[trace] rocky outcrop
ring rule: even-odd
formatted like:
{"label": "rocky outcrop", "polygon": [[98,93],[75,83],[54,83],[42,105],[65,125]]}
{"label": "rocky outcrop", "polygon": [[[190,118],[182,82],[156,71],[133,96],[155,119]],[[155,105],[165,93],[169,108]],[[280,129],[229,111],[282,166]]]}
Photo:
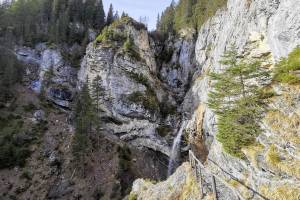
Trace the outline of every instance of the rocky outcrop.
{"label": "rocky outcrop", "polygon": [[[278,1],[261,0],[257,1],[251,1],[229,0],[226,9],[221,10],[200,29],[196,46],[196,58],[201,67],[201,75],[195,79],[193,86],[185,98],[184,109],[192,115],[188,127],[189,132],[193,135],[200,135],[209,152],[206,162],[206,168],[221,179],[229,187],[238,192],[241,198],[250,199],[297,199],[293,194],[299,193],[300,179],[295,175],[300,168],[295,166],[299,161],[299,157],[296,152],[299,152],[299,126],[294,124],[299,118],[298,112],[299,108],[299,89],[288,86],[274,85],[275,90],[279,96],[275,98],[270,106],[276,110],[266,115],[266,122],[262,125],[265,131],[257,139],[258,145],[243,149],[249,160],[242,160],[234,158],[223,152],[221,144],[216,139],[215,115],[206,105],[208,93],[210,89],[210,81],[207,75],[209,71],[219,71],[223,67],[219,62],[224,51],[234,45],[241,55],[258,58],[264,58],[266,66],[270,67],[282,57],[286,57],[300,42],[299,32],[300,22],[300,4],[290,0]],[[277,163],[272,163],[270,156],[280,157]],[[288,104],[285,99],[291,99]],[[288,169],[294,168],[293,173]],[[202,111],[198,112],[200,106]],[[234,181],[238,179],[241,183]],[[284,121],[282,116],[286,116]],[[281,130],[284,126],[285,131]]]}
{"label": "rocky outcrop", "polygon": [[[76,68],[72,67],[64,58],[61,50],[57,47],[48,47],[45,43],[40,43],[33,48],[25,47],[17,47],[15,51],[18,58],[20,60],[25,64],[26,70],[26,76],[25,76],[27,84],[30,88],[39,93],[43,90],[45,92],[45,96],[56,104],[60,106],[65,108],[69,108],[74,96],[77,76],[76,72]],[[80,48],[75,46],[74,46],[74,48]]]}
{"label": "rocky outcrop", "polygon": [[130,193],[129,199],[146,200],[158,200],[156,199],[165,200],[176,200],[174,199],[183,200],[189,199],[192,200],[200,200],[200,194],[198,185],[193,176],[191,168],[189,163],[185,163],[179,167],[173,175],[169,177],[166,181],[158,183],[153,183],[150,181],[139,179],[134,182],[131,194]]}
{"label": "rocky outcrop", "polygon": [[[172,36],[165,41],[159,51],[157,51],[158,63],[161,63],[159,78],[165,83],[166,87],[182,100],[186,93],[189,88],[194,74],[198,67],[196,62],[195,55],[195,44],[196,40],[195,36],[196,34],[193,29],[186,29],[182,30],[180,34],[176,36]],[[157,43],[156,46],[160,46]]]}
{"label": "rocky outcrop", "polygon": [[[176,102],[172,95],[157,77],[157,65],[147,30],[142,27],[138,27],[137,23],[128,18],[124,18],[110,27],[114,35],[118,35],[118,39],[112,39],[105,41],[96,41],[89,45],[80,70],[78,74],[79,83],[79,87],[88,80],[90,87],[97,76],[101,78],[101,85],[104,94],[101,98],[101,116],[104,122],[102,126],[106,133],[118,136],[121,140],[125,141],[129,144],[140,147],[146,147],[161,152],[166,155],[170,155],[170,148],[173,136],[172,127],[176,128],[177,124]],[[161,124],[170,127],[166,133],[160,134],[159,130]],[[125,43],[128,38],[132,40],[131,48],[125,47]]]}

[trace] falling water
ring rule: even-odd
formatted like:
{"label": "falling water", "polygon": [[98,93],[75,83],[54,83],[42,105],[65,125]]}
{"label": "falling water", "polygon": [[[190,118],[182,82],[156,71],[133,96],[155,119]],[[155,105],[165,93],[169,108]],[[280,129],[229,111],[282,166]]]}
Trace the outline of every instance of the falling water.
{"label": "falling water", "polygon": [[179,158],[180,156],[180,146],[183,133],[184,128],[186,123],[184,122],[183,122],[179,131],[177,134],[176,138],[174,139],[171,154],[169,159],[168,172],[168,176],[170,176],[173,172],[174,168],[177,167]]}

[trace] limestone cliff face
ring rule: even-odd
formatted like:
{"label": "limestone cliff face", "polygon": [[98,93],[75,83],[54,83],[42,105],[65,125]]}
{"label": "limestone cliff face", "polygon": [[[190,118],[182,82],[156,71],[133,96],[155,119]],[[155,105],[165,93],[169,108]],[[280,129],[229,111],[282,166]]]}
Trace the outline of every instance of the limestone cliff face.
{"label": "limestone cliff face", "polygon": [[[271,1],[265,0],[251,1],[229,0],[227,8],[220,11],[200,29],[196,46],[196,58],[201,67],[201,75],[196,80],[185,100],[185,108],[190,109],[192,115],[187,129],[194,135],[201,135],[209,153],[206,162],[206,167],[224,183],[239,194],[241,198],[259,199],[263,198],[272,199],[298,199],[295,194],[299,194],[300,183],[299,174],[299,155],[300,149],[299,142],[300,134],[299,123],[299,88],[283,85],[274,85],[275,90],[279,96],[273,99],[270,105],[275,110],[266,114],[266,118],[262,125],[264,132],[256,140],[262,145],[250,147],[244,150],[248,160],[240,160],[232,157],[223,152],[221,145],[216,139],[215,114],[206,106],[207,96],[210,89],[210,82],[206,72],[219,70],[223,67],[219,64],[222,54],[232,45],[236,46],[241,54],[246,56],[264,58],[266,66],[270,67],[282,57],[286,57],[300,42],[300,1],[285,0],[279,1]],[[277,164],[271,161],[270,157],[276,155],[280,157]],[[234,184],[233,177],[243,182]],[[201,112],[194,112],[198,107],[202,107]],[[233,199],[232,196],[226,199]]]}
{"label": "limestone cliff face", "polygon": [[[217,131],[215,114],[206,106],[208,92],[211,90],[208,72],[217,71],[225,67],[218,63],[226,49],[235,46],[240,54],[247,57],[264,58],[264,65],[271,68],[281,57],[286,57],[300,42],[300,0],[229,0],[226,8],[219,10],[216,15],[206,22],[199,31],[195,49],[196,60],[199,67],[198,71],[194,74],[192,87],[186,95],[182,106],[184,112],[188,114],[189,122],[185,129],[189,134],[190,142],[198,152],[199,159],[203,161],[205,169],[210,174],[202,174],[205,182],[202,186],[204,191],[204,198],[208,198],[212,191],[211,186],[209,182],[211,175],[215,175],[217,183],[218,199],[272,199],[298,199],[300,192],[300,180],[299,173],[300,159],[299,155],[300,151],[299,141],[300,137],[300,117],[299,113],[300,105],[299,97],[300,93],[299,87],[294,86],[274,84],[273,88],[278,95],[271,100],[270,105],[272,111],[267,112],[262,123],[264,133],[257,138],[258,144],[244,149],[243,150],[248,159],[242,160],[232,157],[224,152],[221,145],[215,137]],[[142,192],[137,199],[145,199]]]}
{"label": "limestone cliff face", "polygon": [[[17,56],[19,60],[23,62],[26,69],[26,73],[25,77],[27,86],[39,94],[43,90],[45,91],[45,95],[47,99],[59,106],[70,109],[72,101],[74,97],[76,87],[77,73],[77,69],[73,66],[64,58],[62,53],[62,49],[57,47],[50,47],[43,43],[38,43],[34,48],[26,47],[16,47],[15,51]],[[73,45],[73,47],[67,49],[71,52],[78,50],[82,47],[77,45]]]}
{"label": "limestone cliff face", "polygon": [[[187,83],[190,68],[194,67],[193,63],[194,57],[194,48],[192,40],[182,40],[176,43],[176,52],[172,49],[172,61],[163,64],[163,68],[157,60],[157,41],[150,37],[146,29],[139,27],[137,23],[130,19],[125,18],[109,27],[114,34],[118,35],[118,39],[91,43],[88,47],[80,70],[78,74],[79,86],[88,80],[91,87],[93,81],[97,76],[101,76],[101,84],[104,94],[101,100],[101,115],[103,123],[102,127],[106,133],[117,137],[131,145],[149,148],[169,156],[172,143],[180,117],[177,98],[178,94],[173,88],[177,81],[183,77],[184,83],[181,88],[183,88]],[[171,63],[178,64],[177,68],[170,72],[165,71],[167,64],[171,65]],[[129,51],[125,46],[126,38],[132,38],[132,46]],[[180,89],[181,97],[184,90]]]}
{"label": "limestone cliff face", "polygon": [[164,59],[161,64],[161,67],[159,71],[159,76],[166,86],[170,90],[182,101],[186,93],[186,90],[189,89],[191,82],[193,76],[198,67],[196,62],[195,53],[195,41],[196,41],[195,37],[196,35],[194,30],[190,29],[182,30],[178,36],[174,37],[170,37],[163,45],[163,50],[155,52],[164,57]]}

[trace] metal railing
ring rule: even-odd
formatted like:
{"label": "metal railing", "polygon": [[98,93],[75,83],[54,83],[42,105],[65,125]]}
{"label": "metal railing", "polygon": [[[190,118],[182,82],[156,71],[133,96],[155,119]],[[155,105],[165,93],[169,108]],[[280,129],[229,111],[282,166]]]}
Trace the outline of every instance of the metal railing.
{"label": "metal railing", "polygon": [[[204,196],[203,187],[203,183],[204,181],[202,175],[204,171],[207,174],[211,177],[211,182],[212,190],[214,197],[215,200],[219,200],[218,193],[218,189],[216,183],[216,179],[220,182],[234,194],[238,200],[244,200],[244,198],[235,190],[224,183],[224,180],[215,176],[214,174],[207,170],[200,160],[198,159],[197,158],[193,152],[193,151],[189,150],[189,161],[196,179],[199,184],[201,197],[202,199]],[[236,181],[242,185],[248,190],[262,199],[266,200],[270,200],[268,198],[263,195],[239,180],[231,174],[225,170],[212,160],[208,158],[208,161],[214,165],[221,171],[233,180],[235,180]]]}
{"label": "metal railing", "polygon": [[[202,199],[204,196],[203,183],[204,181],[202,176],[204,172],[210,176],[211,180],[212,193],[213,193],[214,200],[219,200],[217,187],[216,183],[216,179],[215,175],[208,171],[201,162],[201,161],[197,159],[197,158],[191,150],[189,152],[189,161],[196,179],[199,184],[199,188],[201,197]],[[225,186],[229,189],[235,194],[236,194],[237,199],[239,200],[241,199],[239,195],[229,187]]]}

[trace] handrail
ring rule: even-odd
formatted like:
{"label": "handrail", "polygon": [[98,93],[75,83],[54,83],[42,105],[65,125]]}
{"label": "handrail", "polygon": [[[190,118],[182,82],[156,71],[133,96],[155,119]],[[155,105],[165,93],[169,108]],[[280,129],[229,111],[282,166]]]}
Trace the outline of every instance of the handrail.
{"label": "handrail", "polygon": [[[191,166],[198,165],[200,168],[200,177],[201,175],[201,168],[207,173],[211,175],[212,177],[213,191],[215,199],[216,200],[218,200],[217,194],[217,190],[214,179],[216,178],[223,183],[224,183],[225,186],[233,191],[236,195],[238,199],[244,199],[234,190],[230,187],[225,184],[223,180],[218,177],[217,177],[212,173],[206,169],[206,168],[202,163],[195,155],[193,152],[194,151],[189,150],[189,159]],[[229,176],[230,176],[230,178],[236,181],[242,185],[249,190],[253,191],[252,192],[260,197],[265,200],[270,200],[252,188],[246,185],[237,178],[222,168],[216,163],[212,160],[208,158],[208,160],[221,170],[221,171]],[[202,188],[202,181],[200,178],[200,185]],[[203,190],[201,190],[201,194],[203,197]],[[196,169],[197,171],[197,166]]]}

